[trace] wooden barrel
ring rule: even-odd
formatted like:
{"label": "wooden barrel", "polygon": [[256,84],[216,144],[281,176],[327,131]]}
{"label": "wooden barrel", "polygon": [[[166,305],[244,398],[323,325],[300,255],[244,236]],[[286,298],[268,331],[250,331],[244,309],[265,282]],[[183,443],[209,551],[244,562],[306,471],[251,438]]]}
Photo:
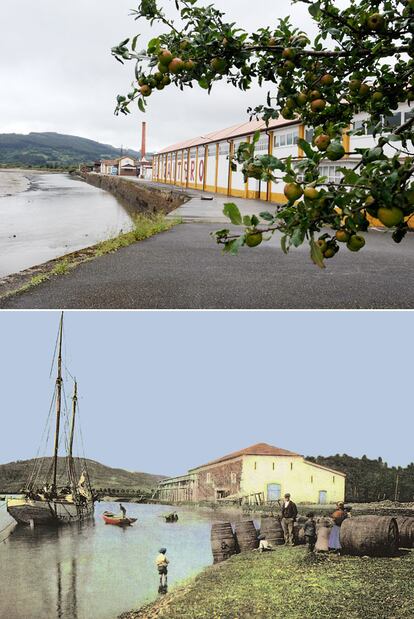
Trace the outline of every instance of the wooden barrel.
{"label": "wooden barrel", "polygon": [[259,546],[259,542],[256,529],[252,520],[243,521],[236,523],[236,538],[239,551],[243,552],[255,549]]}
{"label": "wooden barrel", "polygon": [[232,527],[229,522],[220,522],[218,523],[213,523],[211,529],[211,545],[214,564],[225,560],[236,553],[236,542]]}
{"label": "wooden barrel", "polygon": [[329,552],[329,538],[331,530],[331,527],[324,525],[323,526],[322,522],[317,530],[317,540],[315,546],[315,550],[318,552]]}
{"label": "wooden barrel", "polygon": [[305,539],[304,527],[300,525],[302,524],[295,521],[294,526],[294,543],[298,545],[300,544],[304,544],[306,540]]}
{"label": "wooden barrel", "polygon": [[280,545],[284,544],[284,536],[282,527],[279,518],[268,517],[266,518],[262,518],[261,522],[261,526],[260,533],[265,535],[270,544],[275,545]]}
{"label": "wooden barrel", "polygon": [[399,538],[399,548],[414,548],[414,517],[395,517],[398,526]]}
{"label": "wooden barrel", "polygon": [[398,526],[395,518],[384,516],[365,515],[356,517],[348,518],[341,524],[340,539],[342,550],[345,554],[361,556],[391,556],[395,554],[398,548]]}

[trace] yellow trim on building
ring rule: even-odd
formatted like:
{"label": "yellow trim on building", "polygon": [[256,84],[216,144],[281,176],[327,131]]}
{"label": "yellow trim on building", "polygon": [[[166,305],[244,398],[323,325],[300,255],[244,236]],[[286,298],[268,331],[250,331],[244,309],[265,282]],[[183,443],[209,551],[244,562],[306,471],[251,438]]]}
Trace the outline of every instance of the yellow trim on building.
{"label": "yellow trim on building", "polygon": [[[305,139],[305,126],[302,124],[300,124],[298,129],[299,133],[299,139]],[[303,149],[298,146],[298,156],[299,158],[303,158],[304,154]]]}
{"label": "yellow trim on building", "polygon": [[215,191],[217,194],[218,190],[218,178],[219,158],[219,143],[217,143],[216,146],[216,156],[215,175]]}
{"label": "yellow trim on building", "polygon": [[348,153],[350,152],[350,136],[348,135],[348,131],[351,130],[351,127],[347,127],[349,128],[343,130],[342,141],[342,143],[346,153],[345,158],[349,157]]}

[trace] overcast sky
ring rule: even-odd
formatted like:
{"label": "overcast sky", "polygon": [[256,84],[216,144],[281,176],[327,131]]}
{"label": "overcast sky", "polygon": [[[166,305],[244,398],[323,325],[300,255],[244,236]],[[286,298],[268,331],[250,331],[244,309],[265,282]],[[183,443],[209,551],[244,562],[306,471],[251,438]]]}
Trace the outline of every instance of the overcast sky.
{"label": "overcast sky", "polygon": [[[156,150],[172,143],[231,125],[247,119],[246,107],[264,102],[266,90],[260,91],[257,87],[245,94],[221,82],[210,96],[198,87],[183,93],[174,87],[155,93],[150,100],[149,111],[144,115],[137,110],[129,117],[114,117],[115,95],[128,92],[133,73],[132,63],[123,68],[111,55],[109,49],[125,38],[141,32],[142,47],[159,31],[155,26],[152,32],[146,21],[135,22],[128,12],[138,4],[132,0],[71,0],[67,2],[52,0],[1,0],[0,75],[2,94],[0,101],[0,133],[40,131],[53,131],[86,137],[106,143],[140,149],[140,123],[144,118],[148,123],[148,150]],[[221,0],[215,4],[226,12],[231,20],[250,30],[275,22],[278,17],[290,14],[295,24],[307,30],[312,26],[306,7],[286,1],[262,0]],[[172,0],[162,0],[169,11],[173,6]]]}
{"label": "overcast sky", "polygon": [[[67,368],[79,380],[80,414],[87,456],[108,465],[155,473],[173,475],[258,442],[265,442],[305,455],[345,453],[355,456],[381,457],[390,464],[405,465],[413,461],[412,370],[413,331],[411,312],[132,312],[71,312],[65,312],[65,356]],[[49,376],[60,312],[4,312],[0,312],[0,365],[2,409],[0,463],[36,456],[54,385],[54,375]],[[72,387],[66,383],[69,396]]]}

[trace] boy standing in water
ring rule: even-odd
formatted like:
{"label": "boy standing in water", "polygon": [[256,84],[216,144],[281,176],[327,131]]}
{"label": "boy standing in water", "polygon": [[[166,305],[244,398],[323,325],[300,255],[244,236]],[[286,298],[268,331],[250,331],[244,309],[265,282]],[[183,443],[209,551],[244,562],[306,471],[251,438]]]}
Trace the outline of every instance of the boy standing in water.
{"label": "boy standing in water", "polygon": [[166,556],[167,548],[161,548],[155,562],[160,576],[160,580],[159,593],[166,593],[167,589],[167,583],[168,567],[169,561]]}

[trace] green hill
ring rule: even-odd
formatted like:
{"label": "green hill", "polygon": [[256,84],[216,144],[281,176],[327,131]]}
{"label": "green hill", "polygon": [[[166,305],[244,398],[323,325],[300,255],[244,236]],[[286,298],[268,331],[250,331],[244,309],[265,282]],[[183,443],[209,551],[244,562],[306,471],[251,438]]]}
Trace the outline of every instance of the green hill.
{"label": "green hill", "polygon": [[[92,486],[97,489],[134,490],[138,489],[147,491],[155,487],[159,480],[166,479],[166,475],[155,475],[147,473],[137,472],[130,472],[123,469],[112,468],[95,461],[86,459],[87,468],[90,476]],[[0,492],[5,493],[14,493],[19,491],[26,483],[36,463],[36,459],[18,461],[0,465]],[[43,458],[44,462],[36,485],[41,487],[46,479],[48,470],[51,468],[52,458]],[[64,475],[66,463],[66,458],[58,458],[58,478]],[[82,469],[82,464],[80,460],[75,458],[75,465],[79,475]]]}
{"label": "green hill", "polygon": [[[55,168],[75,166],[80,163],[90,163],[103,158],[115,158],[120,156],[120,149],[112,146],[81,137],[50,132],[38,133],[33,132],[26,135],[20,134],[0,134],[0,165],[42,167]],[[122,153],[138,158],[139,152],[131,150],[126,150]]]}

